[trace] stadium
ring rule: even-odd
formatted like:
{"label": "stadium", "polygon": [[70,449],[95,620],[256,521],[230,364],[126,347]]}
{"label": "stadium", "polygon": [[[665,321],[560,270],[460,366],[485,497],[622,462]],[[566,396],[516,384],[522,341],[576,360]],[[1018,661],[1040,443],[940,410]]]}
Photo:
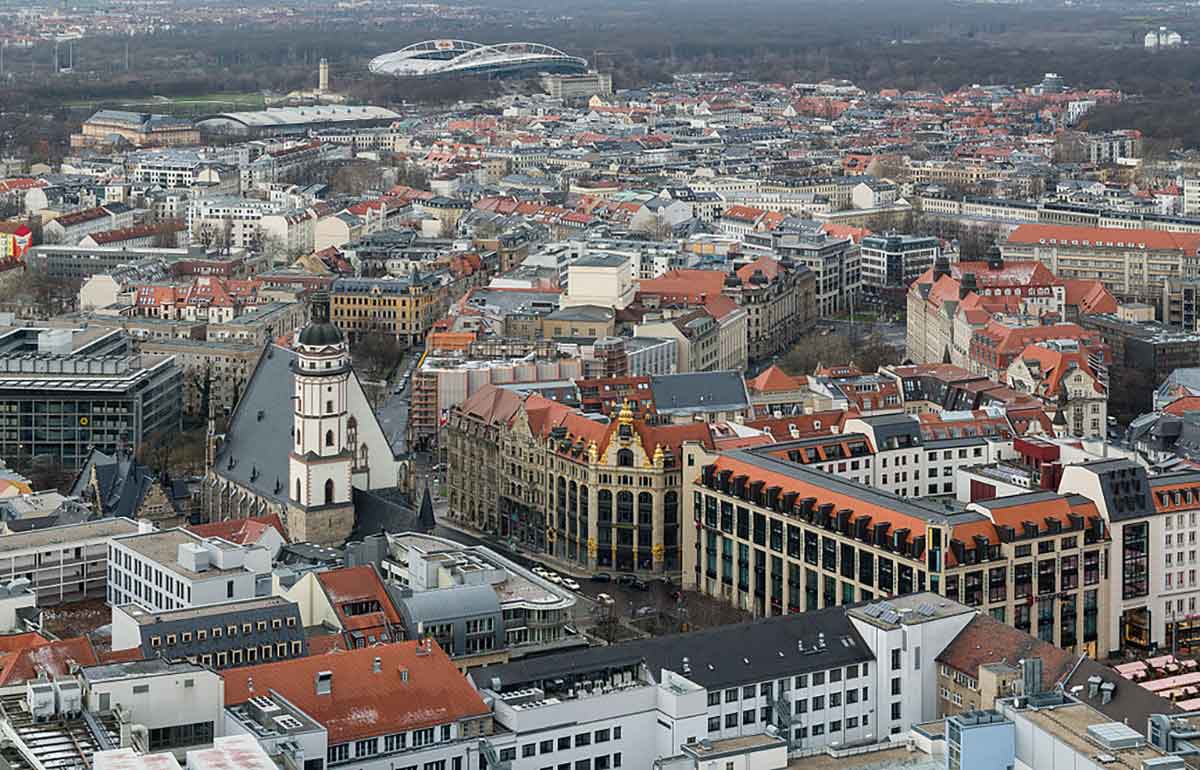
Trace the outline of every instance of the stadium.
{"label": "stadium", "polygon": [[400,78],[423,79],[465,77],[471,76],[494,77],[550,72],[559,73],[582,73],[587,71],[587,60],[570,56],[559,50],[539,43],[519,42],[488,45],[462,40],[430,40],[413,44],[394,52],[378,56],[370,62],[369,69],[372,73]]}

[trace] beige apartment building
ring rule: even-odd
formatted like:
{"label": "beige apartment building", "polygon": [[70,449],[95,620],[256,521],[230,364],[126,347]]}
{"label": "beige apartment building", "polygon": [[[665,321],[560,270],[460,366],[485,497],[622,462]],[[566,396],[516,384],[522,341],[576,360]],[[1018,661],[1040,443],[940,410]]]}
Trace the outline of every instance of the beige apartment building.
{"label": "beige apartment building", "polygon": [[1022,225],[1012,232],[1002,247],[1005,258],[1032,259],[1040,261],[1061,279],[1088,279],[1101,281],[1106,289],[1123,302],[1136,301],[1158,306],[1172,282],[1200,278],[1200,234],[1148,230],[1044,225]]}

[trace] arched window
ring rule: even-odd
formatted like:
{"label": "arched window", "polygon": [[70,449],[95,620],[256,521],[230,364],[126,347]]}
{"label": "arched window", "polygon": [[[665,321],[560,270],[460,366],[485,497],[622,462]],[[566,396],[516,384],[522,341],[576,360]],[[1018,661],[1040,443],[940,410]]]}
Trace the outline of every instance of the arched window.
{"label": "arched window", "polygon": [[325,481],[324,490],[325,505],[329,505],[333,503],[334,499],[334,482],[331,478]]}
{"label": "arched window", "polygon": [[611,522],[613,513],[613,500],[611,491],[603,489],[598,491],[597,498],[598,520],[601,522]]}
{"label": "arched window", "polygon": [[628,491],[621,491],[617,493],[617,523],[633,523],[634,517],[634,498],[632,493]]}
{"label": "arched window", "polygon": [[297,477],[295,484],[295,494],[294,498],[297,502],[301,500],[301,480]]}
{"label": "arched window", "polygon": [[617,459],[617,465],[621,467],[632,467],[634,464],[634,455],[632,450],[625,448],[618,450]]}
{"label": "arched window", "polygon": [[638,523],[642,525],[651,525],[653,516],[653,497],[651,493],[647,492],[640,492],[638,498]]}
{"label": "arched window", "polygon": [[332,430],[328,430],[325,437],[325,447],[332,447],[334,444],[334,434]]}

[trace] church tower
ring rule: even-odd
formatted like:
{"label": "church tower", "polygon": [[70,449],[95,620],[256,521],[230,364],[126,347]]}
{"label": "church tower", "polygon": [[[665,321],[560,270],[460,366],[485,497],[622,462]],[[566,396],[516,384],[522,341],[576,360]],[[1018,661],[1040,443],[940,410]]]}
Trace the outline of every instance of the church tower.
{"label": "church tower", "polygon": [[297,337],[294,348],[297,354],[292,364],[293,382],[293,443],[289,461],[289,529],[295,539],[330,545],[339,545],[349,537],[354,525],[351,476],[354,455],[347,443],[349,408],[348,401],[351,372],[348,346],[341,332],[330,320],[329,295],[319,292],[313,298],[309,322]]}

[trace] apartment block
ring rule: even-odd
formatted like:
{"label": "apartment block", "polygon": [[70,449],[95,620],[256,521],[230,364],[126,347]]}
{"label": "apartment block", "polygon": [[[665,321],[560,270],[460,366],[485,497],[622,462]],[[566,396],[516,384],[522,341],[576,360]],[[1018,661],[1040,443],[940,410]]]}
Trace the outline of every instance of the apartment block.
{"label": "apartment block", "polygon": [[36,596],[38,607],[105,597],[108,580],[108,544],[112,538],[138,533],[139,523],[123,518],[114,518],[8,534],[0,539],[0,581],[7,583],[19,579],[28,580]]}
{"label": "apartment block", "polygon": [[116,651],[137,649],[144,658],[164,657],[174,659],[184,658],[218,670],[244,665],[301,657],[308,654],[308,646],[298,605],[282,597],[271,596],[163,612],[149,612],[134,604],[119,605],[112,608],[112,649]]}

